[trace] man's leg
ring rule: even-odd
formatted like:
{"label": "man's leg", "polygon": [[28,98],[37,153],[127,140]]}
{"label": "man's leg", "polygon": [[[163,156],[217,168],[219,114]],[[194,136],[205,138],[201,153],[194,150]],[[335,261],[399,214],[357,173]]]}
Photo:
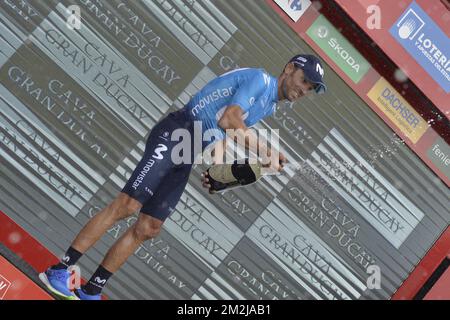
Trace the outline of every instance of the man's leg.
{"label": "man's leg", "polygon": [[163,221],[155,218],[147,214],[140,213],[138,219],[133,226],[130,227],[114,244],[107,253],[101,265],[111,272],[113,273],[117,271],[128,258],[129,256],[133,254],[140,245],[145,241],[155,237],[159,234]]}
{"label": "man's leg", "polygon": [[156,237],[159,233],[164,222],[174,209],[179,201],[188,181],[192,165],[188,164],[172,168],[166,175],[162,177],[163,183],[161,183],[155,191],[154,195],[146,201],[141,209],[141,212],[136,223],[125,232],[116,242],[107,253],[103,261],[86,285],[82,287],[83,291],[89,295],[98,295],[112,274],[117,271],[144,241]]}
{"label": "man's leg", "polygon": [[[152,129],[147,139],[145,151],[143,156],[117,198],[108,206],[100,212],[86,224],[73,242],[72,247],[83,254],[86,251],[109,229],[118,221],[131,215],[140,209],[145,202],[153,195],[153,190],[157,189],[161,181],[162,176],[166,175],[172,168],[173,164],[170,158],[171,150],[178,142],[170,140],[170,132],[178,128],[179,124],[175,122],[169,117],[165,117],[158,122]],[[159,157],[155,157],[157,150],[159,153]]]}
{"label": "man's leg", "polygon": [[83,228],[76,237],[60,262],[51,268],[58,270],[66,269],[70,266],[75,264],[80,257],[101,238],[104,233],[111,228],[114,224],[123,219],[130,216],[142,207],[141,203],[124,193],[119,193],[119,195],[107,206],[95,215]]}
{"label": "man's leg", "polygon": [[108,279],[119,269],[144,241],[156,237],[159,233],[163,222],[146,214],[140,213],[138,219],[133,226],[128,229],[114,244],[107,253],[104,259],[98,268],[94,273],[86,284],[87,285],[82,286],[82,292],[78,291],[79,295],[99,296]]}
{"label": "man's leg", "polygon": [[98,241],[105,232],[111,228],[114,224],[123,219],[130,216],[141,208],[143,204],[124,193],[119,193],[115,200],[94,216],[83,228],[72,243],[71,247],[82,253],[84,253]]}
{"label": "man's leg", "polygon": [[[134,213],[142,207],[141,203],[127,195],[121,192],[110,204],[94,216],[83,228],[58,264],[50,267],[46,271],[39,274],[41,281],[48,287],[50,291],[67,299],[73,299],[73,293],[70,289],[68,282],[70,277],[69,266],[75,265],[77,261],[90,247],[94,245],[107,230],[111,228],[114,223]],[[103,278],[107,278],[112,274],[101,266],[95,273],[101,274]]]}
{"label": "man's leg", "polygon": [[[57,270],[65,269],[69,266],[74,265],[81,256],[85,252],[100,239],[100,237],[118,221],[129,216],[141,208],[143,204],[152,196],[152,190],[156,190],[162,178],[158,176],[159,173],[164,174],[170,170],[172,163],[167,155],[170,155],[170,149],[177,143],[171,141],[167,138],[168,134],[176,127],[173,121],[166,117],[156,124],[150,133],[146,143],[144,155],[134,170],[131,176],[117,198],[110,204],[90,220],[79,233],[64,257],[58,265],[51,267]],[[163,146],[160,152],[164,152],[161,158],[154,158],[155,151]]]}
{"label": "man's leg", "polygon": [[[164,134],[169,131],[165,131],[164,127],[170,127],[170,121],[163,120],[154,127],[147,140],[146,149],[142,158],[119,195],[114,201],[101,211],[88,222],[77,236],[67,251],[65,255],[58,264],[50,267],[39,275],[42,282],[53,292],[66,298],[70,299],[74,298],[73,293],[69,284],[70,273],[68,267],[74,265],[83,254],[100,239],[100,237],[118,221],[129,216],[141,208],[141,207],[152,195],[152,190],[156,190],[160,184],[161,178],[159,174],[163,175],[171,169],[172,163],[170,160],[170,150],[176,142],[168,141]],[[113,273],[101,264],[94,274],[93,280],[98,278],[104,284]],[[97,293],[90,296],[81,297],[88,299],[96,299],[100,297]],[[159,152],[164,152],[161,157],[152,157],[156,154],[157,148]]]}
{"label": "man's leg", "polygon": [[[70,276],[67,267],[76,263],[80,256],[88,249],[117,221],[132,214],[156,194],[164,177],[173,169],[174,165],[171,159],[171,150],[178,142],[169,139],[170,133],[181,125],[171,117],[166,117],[156,124],[150,133],[143,156],[117,199],[94,217],[82,230],[78,235],[64,257],[58,265],[50,268],[40,275],[41,279],[50,289],[68,296],[72,294],[66,280]],[[115,244],[108,253],[103,262],[94,273],[87,285],[82,287],[83,290],[76,290],[75,292],[81,299],[100,299],[100,292],[108,279],[126,260],[136,249],[141,243],[159,232],[163,219],[159,222],[144,217]],[[158,210],[158,216],[167,214]],[[153,213],[153,210],[146,210],[145,214]]]}

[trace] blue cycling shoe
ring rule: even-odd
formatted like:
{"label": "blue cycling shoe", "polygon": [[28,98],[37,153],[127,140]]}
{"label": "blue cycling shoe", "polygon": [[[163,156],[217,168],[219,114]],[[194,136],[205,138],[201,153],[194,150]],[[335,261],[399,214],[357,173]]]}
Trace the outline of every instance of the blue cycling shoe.
{"label": "blue cycling shoe", "polygon": [[79,288],[75,290],[75,294],[79,299],[80,300],[100,300],[102,299],[101,294],[95,295],[90,295],[85,292],[82,288]]}
{"label": "blue cycling shoe", "polygon": [[69,289],[68,283],[71,273],[66,269],[53,269],[50,267],[44,272],[39,274],[39,278],[51,292],[60,297],[64,299],[71,300],[78,300],[78,297],[74,293],[74,292]]}

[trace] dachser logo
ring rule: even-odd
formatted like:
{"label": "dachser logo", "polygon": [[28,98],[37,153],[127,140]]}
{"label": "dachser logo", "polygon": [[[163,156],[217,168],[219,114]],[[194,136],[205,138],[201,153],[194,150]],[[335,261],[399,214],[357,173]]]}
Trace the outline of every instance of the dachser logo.
{"label": "dachser logo", "polygon": [[0,300],[2,300],[6,294],[8,290],[11,286],[11,282],[9,281],[4,277],[0,274]]}

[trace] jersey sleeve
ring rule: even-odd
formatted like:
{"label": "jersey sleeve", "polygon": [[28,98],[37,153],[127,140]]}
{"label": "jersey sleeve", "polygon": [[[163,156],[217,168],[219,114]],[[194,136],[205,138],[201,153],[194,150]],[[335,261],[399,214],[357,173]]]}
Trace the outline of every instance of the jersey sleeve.
{"label": "jersey sleeve", "polygon": [[230,102],[230,105],[239,105],[244,113],[248,111],[258,98],[259,96],[263,94],[265,90],[269,87],[270,81],[270,77],[261,70],[250,77],[243,79],[238,88],[236,92]]}

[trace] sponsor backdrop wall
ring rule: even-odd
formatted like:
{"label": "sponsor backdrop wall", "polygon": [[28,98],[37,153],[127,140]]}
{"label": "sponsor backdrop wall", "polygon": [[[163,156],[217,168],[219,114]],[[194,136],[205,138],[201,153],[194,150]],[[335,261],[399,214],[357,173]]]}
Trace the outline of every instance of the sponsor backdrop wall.
{"label": "sponsor backdrop wall", "polygon": [[[280,176],[271,176],[250,187],[211,196],[202,189],[199,182],[204,165],[195,167],[183,196],[158,237],[143,244],[108,284],[105,293],[111,299],[384,299],[391,297],[447,226],[450,219],[448,188],[366,103],[375,98],[383,107],[390,85],[383,82],[357,52],[347,49],[360,67],[349,65],[338,71],[333,63],[339,63],[333,51],[325,47],[323,26],[329,25],[307,1],[287,1],[281,5],[293,11],[298,24],[287,25],[280,7],[275,2],[249,1],[148,0],[136,1],[10,1],[0,2],[0,142],[1,146],[0,209],[57,256],[61,255],[84,224],[113,198],[122,187],[143,153],[146,136],[156,122],[171,111],[181,108],[198,89],[215,76],[238,67],[262,67],[277,76],[288,59],[298,53],[329,52],[324,66],[329,92],[322,96],[311,96],[296,104],[280,103],[273,117],[258,124],[257,128],[278,129],[283,150],[288,157],[302,164],[298,170],[288,169]],[[134,216],[115,225],[79,262],[83,277],[88,278],[113,242],[136,220]],[[427,129],[412,112],[399,133],[414,142]],[[375,266],[381,269],[381,288],[368,287],[367,279]],[[350,82],[373,89],[364,100],[353,91]],[[73,20],[71,4],[79,7],[81,15],[80,29]],[[349,46],[336,30],[326,29],[341,46]],[[297,34],[295,25],[303,28],[302,38]]]}
{"label": "sponsor backdrop wall", "polygon": [[[336,0],[338,4],[343,7],[350,16],[376,43],[399,66],[405,71],[408,76],[444,114],[450,120],[450,42],[449,38],[450,34],[450,7],[444,5],[445,0],[415,0],[399,1],[393,4],[390,0]],[[381,29],[372,28],[367,22],[368,12],[372,13],[377,9],[381,15]],[[374,10],[375,5],[379,8]]]}
{"label": "sponsor backdrop wall", "polygon": [[[322,2],[315,1],[312,6],[310,1],[301,2],[302,19],[298,20],[297,7],[292,5],[286,8],[280,5],[281,1],[267,1],[291,27],[295,32],[323,57],[342,78],[407,144],[444,182],[448,186],[450,186],[450,158],[448,142],[441,139],[439,135],[430,125],[433,119],[428,121],[419,114],[416,110],[427,108],[427,106],[413,106],[403,98],[403,91],[399,92],[382,76],[373,68],[370,64],[336,28],[322,15],[318,11],[322,6]],[[353,11],[349,14],[356,17],[360,24],[365,23],[369,17],[369,4],[379,3],[374,0],[360,1],[354,5],[359,10],[364,7],[364,12],[356,16]],[[386,25],[390,25],[386,18],[388,10],[387,6],[380,12],[384,27],[378,30],[381,34],[386,29]],[[444,96],[439,102],[440,109],[445,116],[448,112],[448,103],[444,103]],[[409,76],[411,66],[403,67],[404,63],[399,63]],[[433,47],[432,51],[446,59],[442,52]],[[384,39],[393,38],[390,34],[379,41],[384,44]],[[443,5],[435,1],[433,7],[435,8]],[[396,53],[388,52],[389,56],[397,57]],[[446,74],[445,69],[441,68],[441,74]],[[419,81],[429,84],[432,80]],[[436,32],[443,37],[443,42],[445,37],[437,30]],[[420,70],[422,67],[414,67],[414,70]],[[397,77],[400,83],[402,77]],[[435,88],[434,93],[440,90]]]}

